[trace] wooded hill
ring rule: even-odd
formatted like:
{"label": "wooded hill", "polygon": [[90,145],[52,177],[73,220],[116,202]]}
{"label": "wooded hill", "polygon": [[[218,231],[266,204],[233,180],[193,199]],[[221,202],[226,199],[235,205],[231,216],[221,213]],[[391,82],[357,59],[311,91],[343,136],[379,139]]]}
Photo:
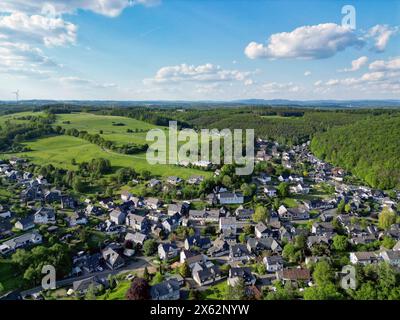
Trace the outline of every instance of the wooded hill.
{"label": "wooded hill", "polygon": [[374,187],[383,189],[400,188],[400,116],[394,116],[382,115],[359,121],[350,125],[331,128],[327,132],[316,134],[313,139],[311,145],[311,149],[317,156],[344,168],[363,179],[369,184]]}

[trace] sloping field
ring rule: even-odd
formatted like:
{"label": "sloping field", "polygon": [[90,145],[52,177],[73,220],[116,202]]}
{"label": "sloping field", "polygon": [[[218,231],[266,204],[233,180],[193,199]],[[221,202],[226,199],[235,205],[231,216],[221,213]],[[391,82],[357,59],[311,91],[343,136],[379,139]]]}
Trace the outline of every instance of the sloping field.
{"label": "sloping field", "polygon": [[[63,114],[57,115],[57,120],[55,124],[60,126],[66,129],[70,128],[74,128],[80,131],[86,131],[91,134],[99,134],[101,129],[102,131],[101,135],[104,139],[123,144],[130,143],[141,144],[145,144],[146,132],[151,129],[158,128],[162,128],[151,124],[141,121],[125,117],[97,115],[88,113],[72,113],[70,114]],[[126,132],[129,129],[135,132]]]}
{"label": "sloping field", "polygon": [[85,161],[89,161],[94,158],[105,158],[110,160],[112,166],[116,169],[123,167],[130,167],[139,172],[143,170],[147,170],[156,175],[163,176],[177,175],[183,178],[187,178],[196,174],[198,175],[209,176],[209,172],[169,165],[151,165],[147,162],[145,153],[134,155],[127,155],[116,153],[111,151],[105,150],[98,146],[81,139],[69,136],[55,136],[36,140],[25,143],[33,151],[16,154],[18,156],[30,159],[32,162],[42,164],[52,164],[55,166],[70,169],[75,169],[71,163],[73,158],[79,163]]}

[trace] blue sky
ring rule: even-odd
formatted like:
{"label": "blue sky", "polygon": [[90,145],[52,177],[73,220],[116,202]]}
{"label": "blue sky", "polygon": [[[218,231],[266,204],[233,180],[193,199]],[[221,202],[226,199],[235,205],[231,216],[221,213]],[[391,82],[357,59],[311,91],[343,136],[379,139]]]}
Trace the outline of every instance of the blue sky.
{"label": "blue sky", "polygon": [[[13,98],[12,92],[19,88],[22,99],[108,99],[131,100],[228,100],[249,98],[328,99],[400,99],[400,1],[346,1],[186,0],[48,0],[44,1],[14,0],[0,0],[0,99],[9,100]],[[342,9],[343,5],[354,5],[356,16],[356,29],[342,25]]]}

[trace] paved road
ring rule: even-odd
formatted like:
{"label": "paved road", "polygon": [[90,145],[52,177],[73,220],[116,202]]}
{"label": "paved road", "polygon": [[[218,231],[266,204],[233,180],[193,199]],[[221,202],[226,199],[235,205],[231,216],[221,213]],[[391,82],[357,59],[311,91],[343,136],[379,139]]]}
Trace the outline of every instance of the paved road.
{"label": "paved road", "polygon": [[[70,285],[76,281],[83,280],[95,276],[104,277],[108,277],[108,275],[113,275],[130,271],[134,271],[136,272],[142,270],[146,266],[151,265],[150,261],[154,258],[152,257],[138,257],[137,260],[133,261],[127,265],[122,268],[115,270],[105,270],[100,272],[96,272],[75,277],[64,279],[56,282],[56,287],[58,288]],[[43,287],[39,286],[25,291],[23,291],[20,293],[22,297],[30,295],[41,292]]]}

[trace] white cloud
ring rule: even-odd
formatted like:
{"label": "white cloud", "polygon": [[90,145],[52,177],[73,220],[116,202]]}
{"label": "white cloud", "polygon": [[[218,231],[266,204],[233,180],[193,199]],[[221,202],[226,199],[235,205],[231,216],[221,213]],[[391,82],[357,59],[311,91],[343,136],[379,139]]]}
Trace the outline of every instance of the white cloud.
{"label": "white cloud", "polygon": [[357,89],[359,92],[378,93],[382,93],[381,90],[383,90],[387,93],[399,93],[400,83],[400,71],[392,71],[388,72],[378,71],[373,72],[368,72],[359,77],[353,77],[341,79],[331,79],[325,82],[319,81],[314,85],[317,87],[323,87],[342,86],[342,88],[349,90],[353,90]]}
{"label": "white cloud", "polygon": [[306,77],[311,75],[311,71],[308,71],[308,70],[304,72],[304,76],[306,76]]}
{"label": "white cloud", "polygon": [[168,84],[180,82],[213,82],[236,81],[241,81],[245,82],[252,73],[250,72],[244,72],[236,70],[227,70],[223,69],[219,66],[209,63],[197,66],[184,64],[173,66],[167,66],[159,69],[153,78],[144,80],[145,85],[154,83],[159,84]]}
{"label": "white cloud", "polygon": [[58,79],[62,84],[65,84],[71,86],[82,88],[101,88],[105,89],[110,88],[116,88],[117,86],[116,84],[112,83],[100,83],[93,80],[81,78],[79,77],[72,76],[68,77],[62,77]]}
{"label": "white cloud", "polygon": [[34,14],[43,14],[44,11],[55,14],[69,14],[74,13],[80,9],[95,12],[95,13],[110,17],[118,17],[127,7],[138,5],[151,6],[159,4],[161,0],[83,0],[34,0],[36,1],[28,0],[2,0],[0,11],[12,13],[13,12],[22,12],[33,15]]}
{"label": "white cloud", "polygon": [[52,68],[61,67],[48,57],[39,49],[31,46],[27,44],[10,42],[4,41],[0,41],[0,72],[15,75],[21,76],[44,77],[50,73]]}
{"label": "white cloud", "polygon": [[321,59],[333,56],[338,52],[344,50],[349,47],[361,47],[365,42],[356,35],[352,29],[332,23],[326,23],[317,25],[299,27],[290,32],[277,33],[270,36],[266,45],[260,43],[254,42],[249,43],[245,49],[245,53],[250,59],[263,58],[279,59],[288,58],[313,59]]}
{"label": "white cloud", "polygon": [[350,72],[357,71],[358,70],[368,62],[368,57],[364,56],[361,57],[352,61],[351,64],[351,68],[346,68],[340,71],[346,72]]}
{"label": "white cloud", "polygon": [[262,85],[262,90],[267,93],[271,93],[290,92],[297,92],[301,90],[301,87],[291,82],[287,83],[270,82]]}
{"label": "white cloud", "polygon": [[391,37],[399,32],[399,27],[391,27],[387,25],[380,25],[378,24],[368,30],[367,37],[371,37],[373,38],[375,42],[373,48],[374,51],[378,52],[382,52],[385,50],[388,43]]}
{"label": "white cloud", "polygon": [[390,59],[387,61],[381,60],[377,60],[373,62],[369,65],[369,69],[371,70],[378,71],[385,71],[396,70],[400,70],[400,57],[397,57]]}
{"label": "white cloud", "polygon": [[9,41],[18,42],[41,43],[47,46],[61,46],[75,43],[76,37],[77,27],[73,24],[65,21],[61,18],[51,18],[39,15],[32,15],[30,16],[24,13],[19,13],[17,12],[7,16],[0,16],[0,37]]}

